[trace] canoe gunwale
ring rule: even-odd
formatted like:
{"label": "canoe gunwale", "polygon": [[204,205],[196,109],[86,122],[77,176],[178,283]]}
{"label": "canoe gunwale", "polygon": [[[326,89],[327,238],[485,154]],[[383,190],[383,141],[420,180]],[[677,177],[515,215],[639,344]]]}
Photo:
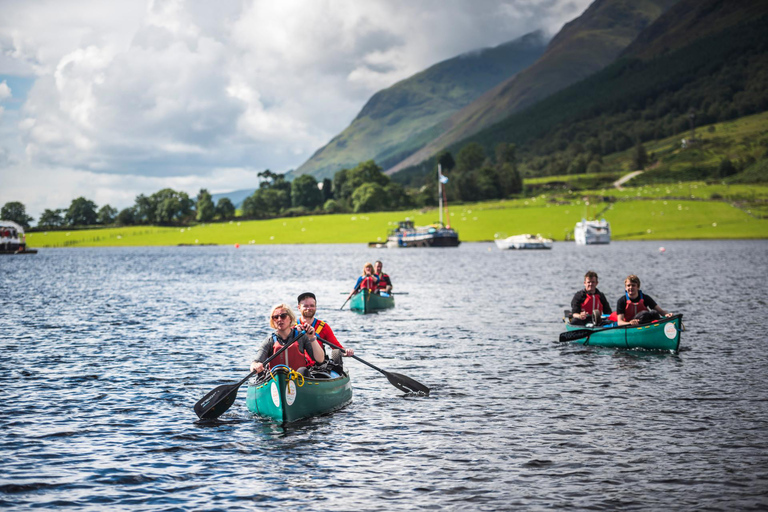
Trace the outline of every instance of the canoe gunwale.
{"label": "canoe gunwale", "polygon": [[[683,314],[677,314],[670,317],[666,317],[651,323],[638,326],[625,325],[604,328],[575,325],[566,322],[566,332],[581,331],[592,331],[588,335],[570,341],[570,343],[605,348],[620,348],[646,350],[669,351],[677,353],[679,349],[681,334],[685,329],[682,320]],[[662,327],[659,338],[662,342],[659,347],[645,346],[651,343],[646,339],[639,340],[631,338],[637,338],[650,328],[657,328]],[[674,338],[662,338],[665,324],[680,324],[674,328],[677,332]],[[594,336],[602,338],[601,342],[590,342],[590,338]]]}

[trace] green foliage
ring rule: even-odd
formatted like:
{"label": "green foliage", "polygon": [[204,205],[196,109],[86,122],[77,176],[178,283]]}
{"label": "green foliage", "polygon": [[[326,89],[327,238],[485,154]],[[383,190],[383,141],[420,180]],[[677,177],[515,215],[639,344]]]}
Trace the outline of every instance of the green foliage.
{"label": "green foliage", "polygon": [[89,226],[97,223],[96,203],[83,197],[79,197],[73,200],[65,215],[65,223],[69,226]]}
{"label": "green foliage", "polygon": [[116,223],[121,226],[128,226],[136,224],[136,207],[130,207],[124,209],[119,212],[116,218]]}
{"label": "green foliage", "polygon": [[[189,220],[192,214],[192,208],[194,203],[185,192],[178,192],[166,187],[148,197],[142,194],[137,196],[133,213],[134,215],[134,223],[141,224],[157,224],[161,225],[174,224],[180,224]],[[123,219],[127,221],[127,214]]]}
{"label": "green foliage", "polygon": [[107,204],[103,206],[98,210],[97,215],[97,223],[101,225],[109,225],[114,222],[118,212],[118,209],[114,208]]}
{"label": "green foliage", "polygon": [[45,209],[38,222],[37,227],[45,229],[57,229],[63,227],[65,223],[64,219],[65,209],[57,209],[55,210]]}
{"label": "green foliage", "polygon": [[380,211],[388,208],[388,199],[386,190],[378,183],[373,182],[363,183],[363,184],[356,188],[352,195],[351,199],[354,212],[367,212]]}
{"label": "green foliage", "polygon": [[30,216],[26,214],[26,209],[22,202],[11,201],[13,202],[7,202],[0,210],[0,219],[15,222],[25,228],[29,228],[30,224],[34,219]]}
{"label": "green foliage", "polygon": [[474,170],[480,168],[486,160],[485,152],[482,146],[475,142],[470,142],[460,150],[457,156],[456,169],[461,172]]}
{"label": "green foliage", "polygon": [[199,222],[209,222],[214,218],[216,211],[211,195],[207,189],[201,189],[197,196],[196,211],[196,220]]}
{"label": "green foliage", "polygon": [[649,158],[645,148],[642,143],[638,140],[635,146],[633,156],[633,168],[636,170],[643,170],[647,166],[649,162]]}
{"label": "green foliage", "polygon": [[317,180],[309,174],[305,174],[295,178],[291,184],[291,202],[294,207],[303,207],[309,210],[313,210],[318,207],[323,203],[323,193],[319,190]]}
{"label": "green foliage", "polygon": [[217,203],[215,210],[216,215],[218,215],[220,219],[225,220],[229,220],[235,217],[236,209],[234,205],[231,200],[227,197],[221,197]]}

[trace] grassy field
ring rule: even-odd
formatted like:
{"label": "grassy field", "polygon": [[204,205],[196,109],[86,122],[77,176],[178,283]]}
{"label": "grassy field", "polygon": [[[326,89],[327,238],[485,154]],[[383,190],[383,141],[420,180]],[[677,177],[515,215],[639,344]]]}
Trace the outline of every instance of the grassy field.
{"label": "grassy field", "polygon": [[[574,225],[583,217],[601,214],[612,223],[613,240],[674,239],[768,238],[768,220],[756,218],[748,213],[725,202],[682,199],[631,199],[631,188],[619,202],[592,204],[578,199],[567,203],[553,203],[545,196],[534,198],[461,205],[451,208],[450,224],[459,231],[461,240],[466,242],[481,241],[523,233],[537,233],[561,241],[571,236]],[[434,210],[390,212],[364,214],[344,214],[286,218],[258,221],[237,221],[207,224],[183,228],[145,226],[89,230],[27,233],[27,243],[32,248],[61,247],[138,246],[224,244],[241,244],[362,243],[385,240],[387,233],[406,217],[413,219],[418,226],[438,221],[438,211]],[[695,189],[705,195],[709,192],[705,190]],[[761,190],[760,194],[768,194],[768,190]]]}

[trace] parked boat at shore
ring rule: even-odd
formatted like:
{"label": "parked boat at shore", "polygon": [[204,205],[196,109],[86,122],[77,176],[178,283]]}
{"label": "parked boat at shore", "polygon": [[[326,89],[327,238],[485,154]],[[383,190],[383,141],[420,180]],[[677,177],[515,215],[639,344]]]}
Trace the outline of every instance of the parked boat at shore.
{"label": "parked boat at shore", "polygon": [[610,223],[604,219],[598,220],[589,220],[584,219],[576,224],[574,230],[574,237],[576,244],[581,245],[604,244],[610,243],[611,237]]}
{"label": "parked boat at shore", "polygon": [[638,326],[588,327],[580,325],[576,325],[566,322],[566,332],[560,334],[560,341],[566,341],[577,344],[603,347],[653,350],[678,351],[681,333],[684,329],[682,322],[682,313],[647,324]]}
{"label": "parked boat at shore", "polygon": [[322,378],[308,376],[304,377],[284,365],[278,365],[266,373],[266,379],[249,382],[246,401],[246,406],[250,412],[273,420],[281,424],[286,424],[301,419],[328,413],[345,406],[352,400],[352,389],[348,373],[338,374],[333,372]]}
{"label": "parked boat at shore", "polygon": [[12,221],[4,220],[0,220],[0,254],[36,254],[37,250],[27,248],[25,232],[22,226]]}
{"label": "parked boat at shore", "polygon": [[553,240],[544,238],[538,234],[534,236],[529,234],[523,234],[501,239],[496,239],[495,243],[498,248],[504,250],[534,250],[551,249],[553,244]]}

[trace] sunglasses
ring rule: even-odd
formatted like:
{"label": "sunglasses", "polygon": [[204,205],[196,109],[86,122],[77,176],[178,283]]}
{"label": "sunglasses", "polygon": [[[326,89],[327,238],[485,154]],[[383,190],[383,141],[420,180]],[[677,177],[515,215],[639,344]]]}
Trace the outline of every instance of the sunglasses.
{"label": "sunglasses", "polygon": [[283,320],[290,316],[286,313],[282,313],[280,314],[274,315],[273,314],[271,318],[276,321],[279,319],[281,319]]}

